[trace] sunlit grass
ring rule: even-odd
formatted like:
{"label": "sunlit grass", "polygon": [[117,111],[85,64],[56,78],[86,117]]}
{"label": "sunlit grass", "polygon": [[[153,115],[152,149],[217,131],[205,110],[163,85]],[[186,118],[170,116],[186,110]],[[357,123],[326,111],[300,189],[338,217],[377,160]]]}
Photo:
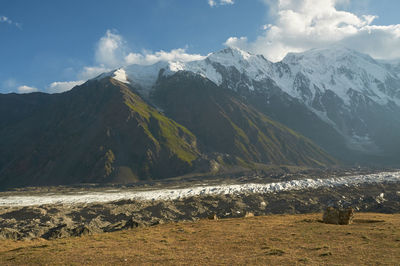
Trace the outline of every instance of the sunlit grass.
{"label": "sunlit grass", "polygon": [[394,265],[400,261],[400,215],[368,214],[357,214],[354,224],[346,226],[321,224],[319,221],[321,214],[295,215],[277,215],[236,219],[206,220],[195,222],[172,223],[139,229],[48,241],[44,240],[22,241],[0,241],[0,264],[71,264],[75,265],[90,264],[94,265],[105,264],[140,263],[197,264],[275,264],[339,264],[346,265],[385,264]]}

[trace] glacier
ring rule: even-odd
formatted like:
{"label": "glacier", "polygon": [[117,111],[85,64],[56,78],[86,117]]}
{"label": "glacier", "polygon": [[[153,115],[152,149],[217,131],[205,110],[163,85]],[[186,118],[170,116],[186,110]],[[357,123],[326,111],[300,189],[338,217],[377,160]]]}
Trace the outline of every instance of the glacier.
{"label": "glacier", "polygon": [[132,188],[116,189],[110,189],[100,192],[83,191],[67,193],[47,193],[36,195],[16,195],[0,196],[0,206],[4,207],[23,206],[32,206],[50,204],[64,204],[68,205],[75,204],[102,203],[123,200],[141,200],[145,201],[164,200],[172,200],[198,196],[235,194],[270,193],[277,193],[285,191],[294,191],[323,188],[332,188],[340,186],[355,187],[364,184],[395,183],[400,182],[400,171],[395,172],[386,172],[364,175],[359,175],[336,177],[324,179],[305,179],[263,184],[259,183],[235,184],[207,185],[203,185],[184,188],[168,189],[152,189],[144,190]]}

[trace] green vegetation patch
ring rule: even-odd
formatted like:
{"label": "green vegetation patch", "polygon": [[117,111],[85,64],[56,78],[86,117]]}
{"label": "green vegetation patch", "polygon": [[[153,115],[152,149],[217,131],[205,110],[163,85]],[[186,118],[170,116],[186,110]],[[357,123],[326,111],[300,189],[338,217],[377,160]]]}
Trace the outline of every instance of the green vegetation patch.
{"label": "green vegetation patch", "polygon": [[[163,146],[167,148],[181,160],[190,164],[198,157],[199,153],[197,147],[196,137],[186,128],[165,116],[145,102],[137,95],[133,93],[127,88],[123,91],[125,103],[133,113],[138,114],[143,122],[141,125],[146,133],[151,139],[157,147]],[[149,125],[154,119],[156,125],[153,129]]]}

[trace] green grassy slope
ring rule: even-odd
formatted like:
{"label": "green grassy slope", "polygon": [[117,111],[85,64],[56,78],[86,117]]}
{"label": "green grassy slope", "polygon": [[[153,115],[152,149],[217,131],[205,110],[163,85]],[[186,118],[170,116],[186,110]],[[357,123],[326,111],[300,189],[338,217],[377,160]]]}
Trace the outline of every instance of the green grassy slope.
{"label": "green grassy slope", "polygon": [[[100,81],[90,81],[66,93],[48,96],[52,99],[35,107],[30,116],[25,115],[11,124],[0,129],[0,187],[24,185],[43,185],[88,182],[133,182],[139,179],[162,178],[184,174],[192,170],[192,161],[199,156],[194,135],[185,128],[160,113],[149,105],[126,85],[112,79],[104,79]],[[18,105],[9,106],[10,112],[17,112]]]}

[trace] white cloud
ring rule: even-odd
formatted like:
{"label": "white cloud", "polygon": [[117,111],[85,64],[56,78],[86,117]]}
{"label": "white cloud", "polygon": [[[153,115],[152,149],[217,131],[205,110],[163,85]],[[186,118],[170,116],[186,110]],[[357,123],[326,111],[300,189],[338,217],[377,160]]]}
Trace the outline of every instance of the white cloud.
{"label": "white cloud", "polygon": [[81,81],[77,81],[59,82],[55,82],[51,83],[48,89],[46,90],[50,93],[59,93],[67,91],[71,89],[76,86],[83,84],[85,81],[83,80],[79,80]]}
{"label": "white cloud", "polygon": [[234,0],[208,0],[208,3],[210,7],[213,7],[221,5],[232,5],[234,4]]}
{"label": "white cloud", "polygon": [[129,53],[125,58],[125,62],[128,64],[135,64],[146,65],[153,64],[159,61],[182,61],[186,62],[204,59],[205,57],[199,54],[187,54],[186,49],[178,48],[179,49],[174,49],[169,52],[166,52],[162,50],[154,53],[150,52],[138,53]]}
{"label": "white cloud", "polygon": [[[145,50],[145,51],[139,53],[133,52],[128,52],[129,50],[127,43],[122,36],[116,33],[116,31],[107,30],[105,35],[98,42],[95,53],[95,61],[100,65],[89,67],[85,67],[83,71],[80,75],[83,77],[92,77],[106,71],[126,65],[133,64],[150,65],[162,60],[171,61],[177,60],[186,61],[191,61],[203,59],[204,57],[198,54],[190,54],[186,52],[186,48],[173,49],[169,52],[163,51],[153,52]],[[225,2],[230,2],[230,0],[222,0]]]}
{"label": "white cloud", "polygon": [[199,54],[188,54],[186,48],[173,49],[169,52],[161,50],[157,52],[153,52],[145,50],[141,52],[130,52],[128,45],[122,36],[115,31],[107,30],[104,36],[97,43],[94,57],[96,65],[83,67],[81,71],[77,75],[77,81],[59,82],[54,82],[49,85],[46,92],[53,93],[63,92],[69,90],[73,87],[81,84],[86,80],[94,78],[103,73],[108,72],[120,67],[132,64],[148,65],[153,64],[159,61],[183,61],[185,62],[204,59],[206,57]]}
{"label": "white cloud", "polygon": [[21,23],[18,23],[13,21],[9,18],[5,16],[0,16],[0,23],[5,23],[16,26],[17,27],[21,29]]}
{"label": "white cloud", "polygon": [[220,0],[220,2],[222,5],[229,4],[234,4],[234,1],[232,0]]}
{"label": "white cloud", "polygon": [[264,26],[264,32],[254,41],[248,41],[245,36],[240,38],[232,37],[226,41],[226,45],[248,50],[257,53],[263,54],[269,59],[273,61],[279,61],[289,52],[301,52],[313,48],[319,48],[328,47],[334,45],[342,45],[369,54],[374,57],[384,59],[400,57],[400,24],[384,26],[373,25],[374,20],[378,17],[371,15],[357,15],[347,11],[338,10],[337,6],[349,3],[350,0],[263,0],[270,8],[271,17],[275,18],[274,23]]}
{"label": "white cloud", "polygon": [[125,42],[122,37],[122,36],[111,30],[107,30],[105,35],[100,39],[97,45],[95,53],[95,58],[96,62],[102,66],[106,67],[113,68],[120,66],[121,62],[123,62],[126,52],[126,47]]}
{"label": "white cloud", "polygon": [[38,90],[37,88],[24,85],[20,86],[19,86],[17,90],[18,90],[19,93],[26,93],[37,92]]}
{"label": "white cloud", "polygon": [[186,48],[173,49],[168,52],[163,50],[155,52],[145,50],[141,52],[129,52],[128,45],[122,36],[116,33],[116,31],[107,30],[105,35],[101,37],[96,47],[95,58],[97,65],[84,67],[77,76],[79,80],[85,80],[93,78],[102,73],[111,71],[116,68],[132,64],[147,65],[153,64],[159,61],[175,61],[177,60],[187,62],[206,58],[199,54],[188,54]]}

